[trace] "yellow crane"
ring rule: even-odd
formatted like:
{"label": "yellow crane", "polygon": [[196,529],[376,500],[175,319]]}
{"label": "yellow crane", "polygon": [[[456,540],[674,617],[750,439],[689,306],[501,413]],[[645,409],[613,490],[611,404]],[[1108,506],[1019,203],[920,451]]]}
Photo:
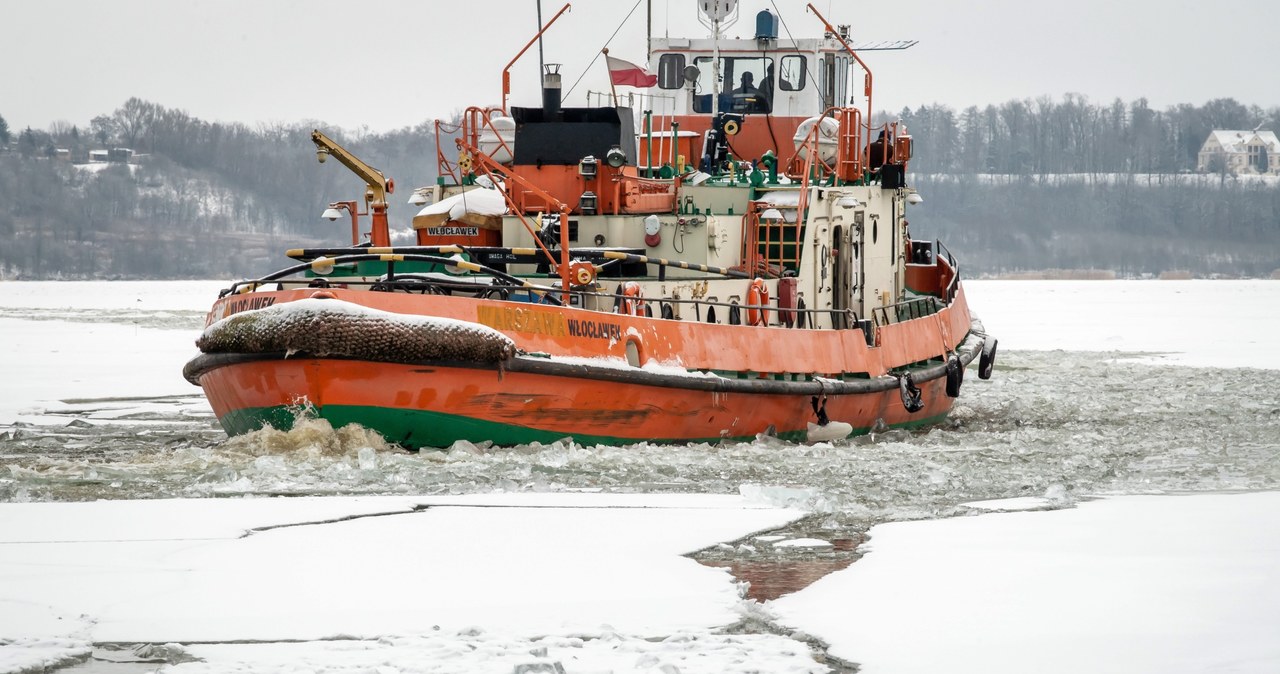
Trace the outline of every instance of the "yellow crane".
{"label": "yellow crane", "polygon": [[[386,195],[394,193],[394,181],[358,158],[317,129],[312,131],[311,139],[317,148],[316,156],[319,162],[324,164],[328,157],[332,156],[363,180],[367,186],[365,194],[366,210],[371,216],[371,246],[382,247],[390,246]],[[357,214],[352,212],[353,222]]]}

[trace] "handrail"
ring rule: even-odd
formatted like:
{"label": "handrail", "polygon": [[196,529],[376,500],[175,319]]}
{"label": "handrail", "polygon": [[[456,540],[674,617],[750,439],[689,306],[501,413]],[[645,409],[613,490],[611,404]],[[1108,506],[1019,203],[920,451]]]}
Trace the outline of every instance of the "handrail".
{"label": "handrail", "polygon": [[[787,163],[786,169],[788,177],[793,179],[801,177],[807,180],[815,160],[821,166],[829,172],[832,168],[819,157],[817,152],[818,144],[818,136],[821,131],[821,124],[819,120],[810,130],[802,141],[800,147],[793,151]],[[794,172],[796,168],[797,160],[803,148],[806,155],[802,176],[797,176]],[[832,114],[836,107],[825,109],[819,117],[824,118]]]}
{"label": "handrail", "polygon": [[[453,172],[453,166],[457,166],[457,162],[451,165],[448,159],[445,159],[444,152],[440,143],[440,127],[445,124],[437,118],[435,121],[435,174],[443,178],[445,173],[449,173],[449,178],[453,178],[453,184],[461,184],[462,180],[458,179],[458,175]],[[461,124],[459,128],[453,130],[461,130]]]}
{"label": "handrail", "polygon": [[[960,269],[958,261],[940,240],[935,240],[938,251],[945,253],[945,258],[948,265],[952,270],[952,278],[948,283],[946,288],[947,302],[954,300],[960,279]],[[935,260],[939,258],[935,254]]]}
{"label": "handrail", "polygon": [[[241,286],[246,286],[251,291],[263,284],[273,282],[304,271],[320,269],[332,269],[333,265],[367,261],[398,262],[428,262],[455,267],[473,272],[482,273],[508,282],[519,288],[543,292],[549,300],[557,304],[561,303],[553,295],[557,289],[528,282],[503,272],[468,261],[429,255],[415,254],[402,254],[370,253],[368,254],[345,255],[297,264],[256,279],[237,282],[220,292],[219,298],[235,294]],[[394,272],[389,272],[390,276],[394,277]]]}
{"label": "handrail", "polygon": [[817,16],[824,26],[824,30],[835,38],[862,68],[866,74],[864,80],[864,92],[867,99],[867,123],[870,124],[873,114],[872,102],[873,82],[872,72],[842,36],[839,31],[835,29],[811,3],[807,3],[807,8]]}
{"label": "handrail", "polygon": [[[557,265],[564,291],[568,291],[571,285],[569,265],[569,247],[568,206],[518,174],[513,172],[504,176],[507,180],[512,180],[544,201],[548,205],[548,211],[559,213],[560,222],[559,226],[561,258],[558,263],[554,255],[540,239],[539,234],[529,224],[501,180],[493,180],[495,187],[503,196],[509,207],[529,233],[535,243],[544,253],[551,264]],[[460,137],[456,142],[458,146],[471,154],[491,179],[497,178],[496,174],[503,170],[502,166],[490,157],[467,145]]]}
{"label": "handrail", "polygon": [[[824,110],[818,118],[833,118],[837,121],[836,142],[836,155],[833,164],[829,164],[818,155],[818,150],[822,128],[821,122],[816,123],[806,135],[799,148],[794,151],[787,163],[788,177],[797,178],[795,171],[798,157],[802,150],[806,155],[804,174],[807,177],[815,163],[820,167],[824,177],[833,174],[838,178],[846,182],[852,182],[861,178],[864,168],[861,131],[864,127],[861,120],[861,111],[856,108],[834,106]],[[851,165],[850,170],[845,170],[845,165]]]}
{"label": "handrail", "polygon": [[[932,297],[920,297],[880,307],[876,307],[871,310],[871,315],[877,326],[882,326],[932,315],[941,310],[938,298]],[[906,319],[901,318],[904,308],[907,315]],[[893,310],[892,319],[889,311]]]}
{"label": "handrail", "polygon": [[[610,299],[618,297],[616,293],[572,289],[568,291],[531,283],[487,267],[454,259],[420,255],[391,255],[369,254],[345,256],[329,259],[324,263],[343,264],[362,261],[425,261],[451,265],[485,274],[506,282],[510,285],[475,285],[469,288],[443,278],[434,282],[454,290],[474,290],[479,294],[490,293],[496,290],[528,290],[541,295],[545,300],[558,305],[565,305],[556,295]],[[697,299],[643,297],[639,300],[644,303],[720,307],[731,309],[755,309],[809,316],[826,315],[852,317],[847,328],[820,328],[810,321],[806,321],[806,329],[831,330],[858,329],[857,313],[847,309],[816,309],[792,307],[784,309],[772,304],[755,305],[724,301]],[[284,283],[287,276],[312,269],[313,263],[302,263],[254,280],[240,281],[221,291],[218,298],[234,295],[241,286],[253,290],[268,283]],[[348,287],[377,286],[395,282],[399,278],[393,273],[384,278],[365,281],[343,280],[342,284]],[[324,277],[317,277],[309,280],[318,288],[332,288]],[[743,328],[760,327],[738,324]],[[626,279],[608,279],[622,281]]]}
{"label": "handrail", "polygon": [[[848,182],[852,182],[861,179],[863,175],[865,164],[862,160],[862,147],[860,111],[855,108],[841,108],[836,111],[839,123],[835,172],[838,179]],[[852,119],[846,119],[846,115]]]}
{"label": "handrail", "polygon": [[751,278],[750,274],[734,269],[675,260],[671,260],[627,253],[620,251],[602,251],[602,257],[614,260],[636,262],[648,264],[655,264],[661,267],[677,267],[683,269],[713,273],[733,278]]}
{"label": "handrail", "polygon": [[[868,166],[873,165],[880,167],[889,164],[901,164],[905,173],[906,167],[906,160],[897,156],[896,148],[899,135],[899,121],[892,121],[876,126],[866,125],[868,133],[865,154]],[[871,156],[871,143],[870,139],[877,128],[884,136],[878,157]]]}
{"label": "handrail", "polygon": [[[752,274],[770,277],[780,276],[787,268],[796,269],[800,266],[803,246],[800,235],[804,222],[803,213],[807,203],[807,185],[801,185],[800,202],[795,208],[797,213],[794,223],[783,222],[775,225],[761,222],[762,211],[772,208],[782,211],[790,211],[792,206],[771,206],[760,200],[748,201],[748,209],[742,220],[743,230],[740,237],[742,243],[741,266]],[[779,240],[761,239],[762,227],[771,232],[778,232]],[[784,253],[787,243],[793,244],[792,255],[788,256]],[[785,233],[789,230],[794,238],[791,242],[785,241]],[[771,246],[777,246],[778,253],[776,257],[771,254]],[[764,254],[759,253],[762,243],[765,250]]]}
{"label": "handrail", "polygon": [[492,123],[492,114],[496,112],[507,113],[503,108],[490,107],[484,108],[476,106],[471,106],[466,109],[463,116],[462,135],[472,147],[479,149],[480,134],[481,128],[487,128],[492,131],[502,149],[504,149],[514,157],[514,151],[502,138],[500,133]]}

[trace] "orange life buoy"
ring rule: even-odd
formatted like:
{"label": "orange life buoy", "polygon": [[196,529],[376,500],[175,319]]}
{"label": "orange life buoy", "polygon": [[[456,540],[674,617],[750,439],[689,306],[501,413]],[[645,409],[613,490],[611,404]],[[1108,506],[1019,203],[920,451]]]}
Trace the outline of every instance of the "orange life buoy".
{"label": "orange life buoy", "polygon": [[638,316],[644,316],[644,304],[640,284],[634,281],[630,281],[623,284],[623,288],[620,309],[620,313],[628,314]]}
{"label": "orange life buoy", "polygon": [[770,301],[768,289],[762,278],[756,278],[751,281],[747,294],[747,325],[768,325],[768,310],[764,308]]}

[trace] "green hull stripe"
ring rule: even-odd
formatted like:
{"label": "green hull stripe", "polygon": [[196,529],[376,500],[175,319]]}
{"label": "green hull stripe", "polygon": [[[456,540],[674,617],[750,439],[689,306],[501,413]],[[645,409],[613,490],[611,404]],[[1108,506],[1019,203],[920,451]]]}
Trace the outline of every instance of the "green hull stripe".
{"label": "green hull stripe", "polygon": [[[328,405],[311,413],[338,428],[354,423],[377,431],[390,441],[411,449],[428,448],[447,448],[460,438],[473,442],[491,441],[500,447],[538,442],[548,444],[570,436],[581,445],[628,445],[646,441],[664,444],[713,443],[723,441],[751,441],[755,435],[742,436],[695,438],[635,438],[599,435],[570,434],[430,411],[359,406]],[[231,411],[219,420],[229,435],[238,435],[258,430],[268,425],[281,430],[292,429],[297,408],[278,406],[263,408],[252,408]],[[935,424],[946,417],[946,413],[936,416],[893,425],[892,428],[912,428]],[[801,442],[806,439],[807,430],[778,433],[780,439]],[[852,435],[863,435],[870,432],[870,427],[854,429]]]}

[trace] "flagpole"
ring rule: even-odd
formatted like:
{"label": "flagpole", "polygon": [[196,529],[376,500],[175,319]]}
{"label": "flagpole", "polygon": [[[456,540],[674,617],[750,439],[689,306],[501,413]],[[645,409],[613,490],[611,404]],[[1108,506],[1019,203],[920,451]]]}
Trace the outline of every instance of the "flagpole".
{"label": "flagpole", "polygon": [[646,68],[651,67],[652,53],[652,0],[647,0],[646,7],[647,20],[646,25]]}
{"label": "flagpole", "polygon": [[[545,71],[545,66],[542,37],[540,33],[538,38],[539,56],[539,78]],[[542,28],[542,11],[541,0],[537,0],[537,19],[540,32]]]}
{"label": "flagpole", "polygon": [[[618,99],[611,71],[609,78],[614,107],[618,107]],[[608,70],[608,48],[606,47],[602,49],[602,53],[606,56],[606,67]]]}

